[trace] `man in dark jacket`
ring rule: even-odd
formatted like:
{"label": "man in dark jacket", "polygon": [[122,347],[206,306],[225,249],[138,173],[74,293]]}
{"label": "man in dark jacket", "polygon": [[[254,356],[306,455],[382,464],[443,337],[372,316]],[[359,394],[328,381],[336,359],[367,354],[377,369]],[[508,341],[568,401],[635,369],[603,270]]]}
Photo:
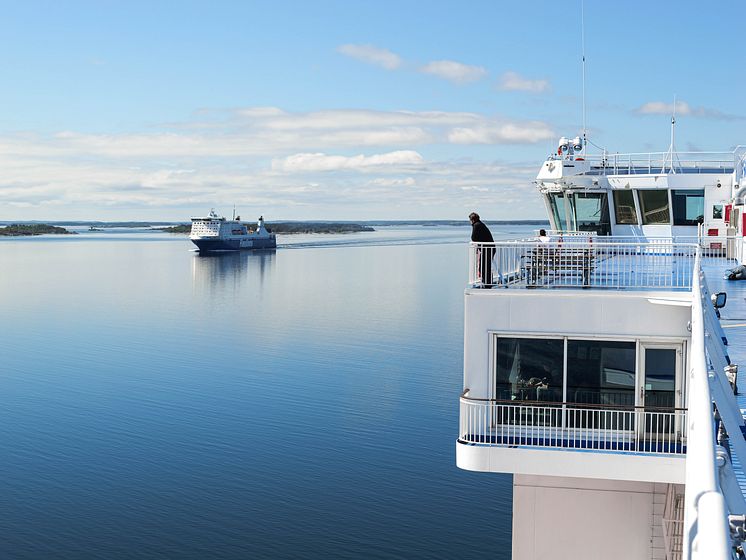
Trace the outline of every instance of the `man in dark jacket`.
{"label": "man in dark jacket", "polygon": [[[480,246],[477,250],[477,255],[479,264],[478,277],[481,281],[484,287],[491,287],[492,283],[492,259],[495,252],[494,246]],[[487,226],[481,221],[479,216],[476,212],[472,212],[469,216],[472,227],[471,241],[479,243],[493,243],[494,241],[491,233]]]}

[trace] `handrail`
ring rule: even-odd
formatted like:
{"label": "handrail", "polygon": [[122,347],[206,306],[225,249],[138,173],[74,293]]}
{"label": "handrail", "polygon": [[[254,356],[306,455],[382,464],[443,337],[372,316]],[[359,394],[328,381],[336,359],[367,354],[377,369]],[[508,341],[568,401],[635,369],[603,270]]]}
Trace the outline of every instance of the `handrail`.
{"label": "handrail", "polygon": [[471,389],[465,389],[460,398],[466,401],[473,402],[479,402],[499,404],[511,404],[518,405],[525,404],[529,405],[560,406],[565,405],[579,408],[600,409],[641,410],[645,410],[658,411],[655,409],[661,409],[667,411],[687,411],[688,409],[684,407],[659,407],[640,405],[624,405],[604,404],[582,403],[567,401],[522,400],[497,399],[472,397],[466,396]]}
{"label": "handrail", "polygon": [[689,437],[686,455],[684,537],[684,560],[725,559],[731,558],[729,528],[724,499],[719,487],[712,403],[705,352],[705,334],[703,300],[701,281],[700,255],[698,250],[695,260],[692,289],[691,352],[692,362],[689,374],[689,411],[687,423]]}

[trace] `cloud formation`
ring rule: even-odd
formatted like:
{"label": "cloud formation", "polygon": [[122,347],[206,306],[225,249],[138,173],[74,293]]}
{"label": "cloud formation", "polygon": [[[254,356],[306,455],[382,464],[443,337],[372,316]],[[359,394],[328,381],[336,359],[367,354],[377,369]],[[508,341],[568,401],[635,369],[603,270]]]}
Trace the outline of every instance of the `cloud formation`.
{"label": "cloud formation", "polygon": [[402,65],[402,60],[398,55],[386,49],[376,47],[372,45],[346,44],[338,47],[337,51],[342,54],[355,59],[389,70],[394,70],[398,68]]}
{"label": "cloud formation", "polygon": [[428,63],[420,68],[420,72],[438,77],[456,83],[462,84],[477,81],[486,76],[488,71],[480,66],[467,65],[459,62],[448,60],[440,60]]}
{"label": "cloud formation", "polygon": [[513,71],[508,71],[501,76],[498,88],[504,91],[521,91],[533,93],[541,93],[549,90],[549,84],[548,80],[542,79],[528,79]]}
{"label": "cloud formation", "polygon": [[283,159],[273,159],[271,168],[276,171],[292,172],[309,171],[365,170],[371,168],[394,167],[400,169],[405,166],[418,166],[424,163],[424,158],[416,151],[401,150],[382,154],[377,154],[366,156],[362,154],[350,157],[329,155],[322,153],[302,153],[289,156]]}
{"label": "cloud formation", "polygon": [[[202,110],[191,121],[162,125],[147,133],[92,134],[69,130],[50,135],[17,134],[0,136],[0,220],[29,219],[178,219],[211,207],[258,209],[275,218],[413,218],[452,217],[463,205],[479,207],[500,199],[500,213],[493,217],[536,216],[529,196],[534,169],[476,162],[469,158],[471,145],[533,144],[554,136],[550,124],[538,121],[521,121],[471,112],[334,110],[292,113],[277,107],[250,107],[229,111]],[[463,158],[444,161],[442,147],[451,144],[450,154],[463,152]],[[518,185],[525,186],[522,197],[510,203]],[[398,216],[390,207],[403,209]]]}
{"label": "cloud formation", "polygon": [[718,110],[704,107],[693,107],[685,101],[677,101],[674,108],[674,103],[670,103],[659,101],[655,101],[647,102],[632,111],[639,115],[671,115],[675,112],[678,115],[712,119],[719,120],[743,120],[743,116],[724,113]]}

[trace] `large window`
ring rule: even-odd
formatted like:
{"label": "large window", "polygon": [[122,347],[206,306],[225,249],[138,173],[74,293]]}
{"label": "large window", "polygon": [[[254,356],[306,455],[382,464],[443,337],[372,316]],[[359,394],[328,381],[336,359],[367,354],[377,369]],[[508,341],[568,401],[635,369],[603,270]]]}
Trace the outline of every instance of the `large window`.
{"label": "large window", "polygon": [[631,190],[618,190],[614,192],[615,219],[617,224],[629,224],[638,225],[638,219],[634,199],[634,192]]}
{"label": "large window", "polygon": [[696,225],[703,221],[704,213],[704,190],[672,190],[673,224],[681,226],[686,225]]}
{"label": "large window", "polygon": [[567,402],[597,405],[606,405],[630,407],[635,405],[636,385],[636,346],[634,342],[620,342],[577,340],[568,340],[567,391]]}
{"label": "large window", "polygon": [[497,400],[528,401],[539,401],[562,402],[562,394],[564,343],[563,339],[539,339],[499,337],[497,341],[496,396]]}
{"label": "large window", "polygon": [[645,225],[658,224],[670,224],[668,190],[639,190],[638,195],[640,200],[642,217],[642,223]]}
{"label": "large window", "polygon": [[565,197],[563,193],[549,194],[549,201],[553,218],[554,218],[554,227],[566,232],[567,229]]}
{"label": "large window", "polygon": [[575,192],[571,199],[571,203],[573,206],[574,228],[578,231],[590,231],[598,233],[600,235],[610,235],[610,220],[608,208],[608,199],[606,193],[591,193]]}

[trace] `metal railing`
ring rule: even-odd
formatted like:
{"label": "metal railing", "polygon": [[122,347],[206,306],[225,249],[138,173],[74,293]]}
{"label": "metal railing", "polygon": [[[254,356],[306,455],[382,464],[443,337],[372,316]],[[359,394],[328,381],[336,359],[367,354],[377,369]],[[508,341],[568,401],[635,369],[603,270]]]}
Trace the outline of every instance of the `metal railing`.
{"label": "metal railing", "polygon": [[686,455],[687,460],[684,520],[684,559],[706,558],[711,559],[731,558],[728,514],[725,499],[721,491],[719,482],[712,400],[706,353],[706,336],[704,303],[705,293],[702,288],[700,261],[698,256],[693,277],[691,333],[691,363],[688,382],[688,398],[690,413],[686,427],[691,436]]}
{"label": "metal railing", "polygon": [[643,407],[601,407],[563,403],[526,403],[471,399],[462,395],[460,403],[460,422],[459,441],[472,444],[596,450],[619,452],[669,454],[681,455],[686,452],[686,409],[650,410]]}
{"label": "metal railing", "polygon": [[[673,155],[669,152],[629,153],[575,154],[573,160],[578,161],[584,161],[589,163],[591,167],[601,168],[611,174],[651,174],[671,172],[692,173],[731,172],[741,163],[744,155],[744,148],[740,146],[731,152],[675,152]],[[563,156],[552,155],[549,159],[570,159]]]}
{"label": "metal railing", "polygon": [[583,236],[576,231],[576,235],[552,236],[549,242],[543,243],[536,238],[488,243],[471,243],[469,254],[469,286],[474,287],[549,287],[562,288],[573,287],[627,289],[690,289],[695,255],[698,251],[705,258],[722,260],[724,264],[733,264],[742,250],[743,238],[732,236],[657,238],[607,237]]}

